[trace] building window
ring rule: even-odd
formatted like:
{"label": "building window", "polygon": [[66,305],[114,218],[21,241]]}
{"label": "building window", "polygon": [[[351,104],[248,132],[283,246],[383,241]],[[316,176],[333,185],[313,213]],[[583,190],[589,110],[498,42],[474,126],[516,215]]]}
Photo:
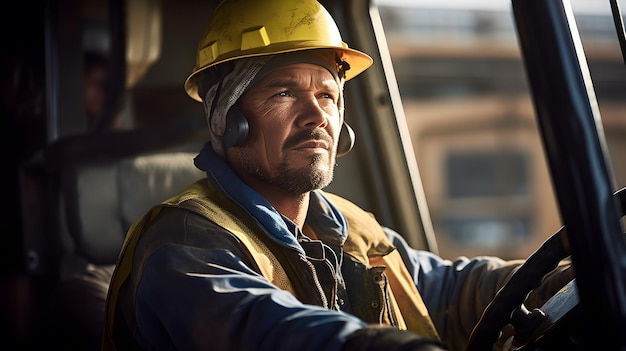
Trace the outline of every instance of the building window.
{"label": "building window", "polygon": [[517,151],[501,151],[495,152],[452,153],[447,156],[445,173],[447,177],[446,189],[448,197],[454,198],[473,197],[527,196],[529,192],[529,175],[526,155]]}
{"label": "building window", "polygon": [[[444,183],[449,211],[445,211],[440,224],[445,228],[449,238],[460,244],[487,247],[497,247],[515,245],[527,240],[531,232],[531,214],[529,203],[531,185],[528,154],[517,150],[502,150],[498,151],[452,152],[446,156],[444,173],[448,179]],[[512,206],[511,202],[516,200],[522,206]],[[466,207],[470,202],[474,208],[468,211]],[[465,206],[463,211],[454,211]]]}
{"label": "building window", "polygon": [[457,244],[477,246],[488,248],[496,248],[506,246],[517,245],[523,242],[529,237],[530,229],[530,217],[523,215],[516,218],[512,218],[508,219],[495,217],[487,218],[445,218],[442,224],[447,231],[450,238],[454,240]]}

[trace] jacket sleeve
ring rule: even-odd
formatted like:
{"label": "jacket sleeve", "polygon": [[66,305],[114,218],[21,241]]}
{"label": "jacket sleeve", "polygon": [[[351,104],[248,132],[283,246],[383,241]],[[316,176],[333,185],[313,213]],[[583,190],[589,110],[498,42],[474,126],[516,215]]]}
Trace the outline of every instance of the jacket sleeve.
{"label": "jacket sleeve", "polygon": [[289,293],[278,288],[254,271],[234,238],[227,233],[196,215],[173,210],[156,221],[142,237],[135,254],[133,277],[138,282],[135,301],[136,339],[144,349],[222,350],[339,350],[349,335],[365,326],[364,322],[347,314],[301,303]]}
{"label": "jacket sleeve", "polygon": [[[484,256],[470,259],[466,257],[460,257],[454,260],[446,260],[429,252],[412,249],[400,235],[391,230],[386,228],[386,234],[399,251],[420,292],[435,325],[445,345],[454,350],[464,350],[473,328],[480,318],[483,311],[488,304],[514,271],[523,264],[524,260],[513,260],[507,261],[496,257]],[[570,264],[567,259],[552,273],[544,279],[544,283],[531,294],[533,307],[538,306],[554,293],[567,282],[573,278],[573,270],[569,270]]]}

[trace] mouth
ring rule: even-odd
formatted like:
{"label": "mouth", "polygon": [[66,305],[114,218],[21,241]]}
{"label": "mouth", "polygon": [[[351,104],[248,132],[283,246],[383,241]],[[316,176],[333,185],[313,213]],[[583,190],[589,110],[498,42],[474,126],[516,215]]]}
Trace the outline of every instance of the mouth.
{"label": "mouth", "polygon": [[312,150],[310,151],[316,150],[320,152],[323,151],[328,151],[329,149],[329,143],[323,140],[317,140],[319,139],[314,140],[309,140],[299,144],[292,149],[305,151],[308,150]]}
{"label": "mouth", "polygon": [[284,146],[284,150],[289,150],[307,155],[320,155],[325,153],[329,154],[333,146],[333,140],[324,130],[307,130],[297,134],[286,140]]}

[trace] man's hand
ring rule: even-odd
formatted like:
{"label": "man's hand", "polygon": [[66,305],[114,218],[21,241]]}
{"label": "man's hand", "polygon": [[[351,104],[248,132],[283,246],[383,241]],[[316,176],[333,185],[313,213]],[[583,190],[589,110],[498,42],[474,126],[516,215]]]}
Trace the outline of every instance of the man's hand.
{"label": "man's hand", "polygon": [[388,326],[368,326],[350,335],[342,350],[345,351],[440,351],[445,350],[440,342],[420,336],[409,331],[404,331]]}

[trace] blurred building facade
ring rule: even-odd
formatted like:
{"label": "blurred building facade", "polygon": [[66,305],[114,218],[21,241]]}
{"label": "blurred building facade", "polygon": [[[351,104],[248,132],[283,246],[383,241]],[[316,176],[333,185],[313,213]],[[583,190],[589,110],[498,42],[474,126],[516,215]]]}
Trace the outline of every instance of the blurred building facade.
{"label": "blurred building facade", "polygon": [[[512,12],[508,1],[479,2],[460,2],[462,6],[447,6],[453,1],[407,1],[377,0],[379,10],[403,101],[403,105],[441,254],[450,258],[460,255],[492,254],[511,258],[526,257],[562,225],[556,204],[518,44]],[[592,77],[602,119],[612,168],[618,187],[626,186],[626,164],[623,159],[626,149],[626,67],[621,55],[614,25],[609,12],[579,10],[572,4]]]}

